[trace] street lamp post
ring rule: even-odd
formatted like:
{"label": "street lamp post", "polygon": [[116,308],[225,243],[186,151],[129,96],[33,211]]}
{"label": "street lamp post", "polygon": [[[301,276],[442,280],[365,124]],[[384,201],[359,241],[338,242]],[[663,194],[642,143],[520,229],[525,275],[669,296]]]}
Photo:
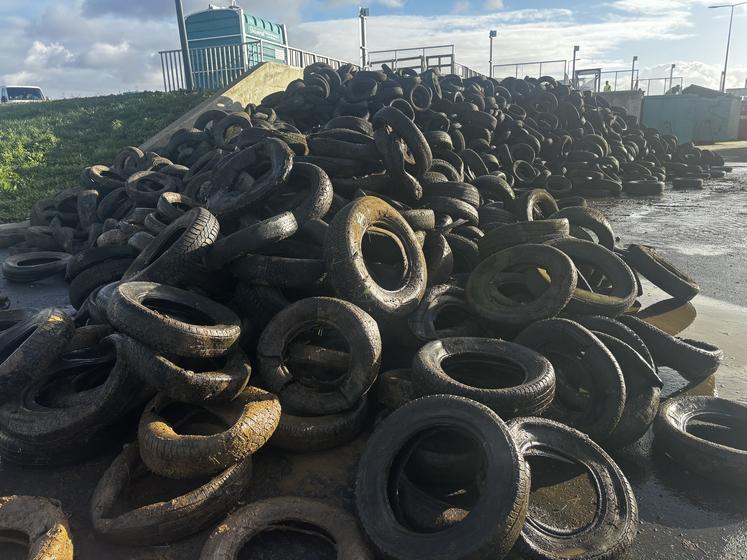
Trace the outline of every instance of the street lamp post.
{"label": "street lamp post", "polygon": [[728,34],[724,67],[721,80],[720,89],[721,93],[725,91],[726,80],[728,61],[733,18],[734,8],[741,5],[747,4],[747,0],[743,2],[728,4],[708,6],[711,8],[723,8],[727,7],[730,8],[730,18]]}
{"label": "street lamp post", "polygon": [[632,60],[631,79],[631,84],[630,88],[631,92],[634,88],[635,74],[635,68],[636,62],[638,59],[637,55],[635,55]]}
{"label": "street lamp post", "polygon": [[673,76],[674,70],[676,65],[673,63],[670,68],[670,88],[668,89],[672,90],[673,86]]}
{"label": "street lamp post", "polygon": [[193,77],[191,61],[189,50],[183,9],[182,0],[175,0],[179,31],[182,54],[186,89],[190,91],[194,89],[193,81]]}
{"label": "street lamp post", "polygon": [[576,44],[573,48],[572,74],[571,77],[571,86],[572,88],[576,87],[576,74],[575,76],[576,62],[577,54],[580,49],[581,48],[577,45]]}
{"label": "street lamp post", "polygon": [[366,6],[359,9],[360,29],[360,40],[361,62],[361,68],[364,69],[368,66],[366,29],[367,18],[369,15],[369,10]]}
{"label": "street lamp post", "polygon": [[493,41],[497,36],[497,30],[490,30],[489,35],[490,43],[489,72],[489,78],[493,78],[494,73],[493,68]]}

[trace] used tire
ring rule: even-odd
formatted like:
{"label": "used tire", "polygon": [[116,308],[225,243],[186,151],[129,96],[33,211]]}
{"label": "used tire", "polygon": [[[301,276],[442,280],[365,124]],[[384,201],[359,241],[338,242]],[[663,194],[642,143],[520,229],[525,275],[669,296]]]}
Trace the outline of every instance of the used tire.
{"label": "used tire", "polygon": [[[265,386],[279,396],[283,409],[294,414],[317,415],[333,414],[352,408],[369,389],[374,381],[379,369],[381,353],[381,340],[377,324],[367,313],[349,302],[333,298],[315,297],[301,300],[287,307],[273,318],[263,331],[257,346],[259,365],[259,374]],[[331,328],[344,338],[348,346],[347,367],[341,375],[332,380],[319,380],[299,375],[304,372],[290,370],[286,363],[287,348],[296,336],[313,326]]]}
{"label": "used tire", "polygon": [[209,481],[182,495],[169,500],[145,505],[114,516],[110,513],[118,498],[127,488],[130,481],[148,474],[141,462],[137,445],[128,445],[106,470],[96,486],[91,501],[91,517],[94,531],[103,538],[128,545],[150,545],[171,542],[198,532],[221,518],[237,504],[248,487],[252,472],[251,456],[230,467]]}
{"label": "used tire", "polygon": [[700,289],[697,283],[675,267],[660,255],[651,247],[640,245],[630,244],[626,253],[629,264],[654,284],[673,297],[681,301],[689,301],[697,295]]}
{"label": "used tire", "polygon": [[489,338],[454,337],[431,341],[420,348],[413,360],[412,371],[413,386],[418,395],[449,394],[463,396],[486,405],[504,419],[541,414],[553,400],[555,385],[555,374],[552,366],[546,358],[534,351],[521,345]]}
{"label": "used tire", "polygon": [[73,560],[74,553],[70,530],[66,516],[59,504],[45,497],[24,496],[14,495],[0,498],[0,530],[4,533],[18,533],[26,537],[27,541],[22,544],[28,551],[28,560]]}
{"label": "used tire", "polygon": [[546,357],[554,366],[556,378],[555,398],[544,415],[564,423],[588,434],[597,442],[604,442],[616,427],[623,413],[626,396],[626,388],[621,369],[613,355],[594,334],[577,323],[566,319],[556,318],[535,322],[520,333],[513,341],[535,350]]}
{"label": "used tire", "polygon": [[190,357],[214,357],[226,354],[240,336],[240,319],[232,311],[208,298],[176,288],[148,282],[126,282],[118,285],[112,295],[106,313],[112,325],[118,330],[160,352]]}
{"label": "used tire", "polygon": [[[257,451],[269,440],[278,424],[280,417],[280,405],[275,395],[255,387],[248,387],[232,401],[221,403],[206,403],[190,405],[180,405],[165,395],[158,395],[149,403],[141,417],[138,432],[138,441],[141,458],[150,471],[168,478],[181,479],[197,478],[218,473],[243,460]],[[199,419],[190,429],[189,418],[204,411],[211,416],[211,428],[206,434],[200,433]],[[183,411],[176,417],[168,417],[161,413],[171,406],[179,406]],[[223,429],[216,432],[218,424]]]}
{"label": "used tire", "polygon": [[29,283],[55,275],[65,271],[71,255],[67,253],[55,252],[33,252],[8,256],[5,260],[2,265],[3,274],[6,279],[12,282]]}
{"label": "used tire", "polygon": [[[660,408],[654,424],[655,446],[663,451],[681,469],[687,469],[713,480],[724,482],[742,487],[747,486],[744,475],[747,464],[747,451],[744,446],[747,439],[747,407],[742,403],[714,397],[682,395],[665,401]],[[701,425],[693,425],[697,421]]]}
{"label": "used tire", "polygon": [[[418,399],[396,410],[381,423],[370,438],[359,464],[355,492],[356,509],[364,531],[372,545],[385,558],[399,560],[455,560],[484,558],[490,556],[501,558],[508,554],[522,528],[527,508],[529,485],[526,466],[504,424],[489,408],[461,397],[439,395]],[[412,453],[413,438],[422,437],[424,431],[435,427],[456,429],[480,443],[484,451],[484,478],[479,499],[463,522],[447,531],[436,533],[421,533],[409,530],[397,516],[390,492],[395,461],[400,455]]]}
{"label": "used tire", "polygon": [[303,526],[301,532],[307,534],[317,534],[325,540],[329,539],[333,543],[336,550],[336,559],[373,560],[373,556],[363,538],[355,518],[343,510],[312,499],[292,497],[277,497],[254,502],[237,510],[227,517],[213,532],[205,543],[200,556],[200,560],[231,560],[237,558],[243,548],[253,538],[261,533],[281,527],[285,530],[293,531],[295,526]]}
{"label": "used tire", "polygon": [[582,560],[612,560],[623,558],[631,548],[638,529],[638,509],[636,499],[630,484],[621,470],[607,453],[582,433],[557,422],[538,418],[514,419],[508,425],[520,451],[526,459],[534,456],[555,458],[561,461],[572,461],[585,467],[594,481],[597,491],[597,507],[593,520],[583,528],[571,530],[558,530],[546,525],[529,514],[516,546],[517,551],[525,558],[533,560],[558,560],[572,558]]}

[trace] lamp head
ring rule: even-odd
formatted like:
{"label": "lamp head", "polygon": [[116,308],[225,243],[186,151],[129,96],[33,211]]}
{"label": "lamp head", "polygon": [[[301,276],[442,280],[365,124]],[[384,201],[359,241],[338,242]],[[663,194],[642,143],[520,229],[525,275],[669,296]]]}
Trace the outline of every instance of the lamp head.
{"label": "lamp head", "polygon": [[359,12],[359,17],[368,17],[369,15],[369,8],[365,7],[360,7]]}

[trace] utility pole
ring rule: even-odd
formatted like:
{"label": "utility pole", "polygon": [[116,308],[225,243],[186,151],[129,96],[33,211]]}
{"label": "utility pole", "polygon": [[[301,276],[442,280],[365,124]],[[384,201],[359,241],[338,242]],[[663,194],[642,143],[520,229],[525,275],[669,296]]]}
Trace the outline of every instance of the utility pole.
{"label": "utility pole", "polygon": [[497,30],[490,30],[489,35],[490,42],[489,73],[489,78],[493,78],[494,74],[493,63],[493,41],[497,36]]}
{"label": "utility pole", "polygon": [[632,60],[631,79],[631,83],[630,88],[631,92],[634,88],[635,78],[635,68],[636,62],[638,59],[637,55],[635,55]]}
{"label": "utility pole", "polygon": [[367,19],[369,15],[369,8],[365,7],[359,7],[360,33],[360,40],[361,62],[361,69],[365,69],[368,65],[366,29]]}
{"label": "utility pole", "polygon": [[673,63],[670,68],[670,91],[673,87],[673,76],[674,70],[676,65]]}
{"label": "utility pole", "polygon": [[580,48],[577,44],[573,48],[573,59],[572,66],[571,85],[572,89],[576,87],[576,62],[577,54]]}
{"label": "utility pole", "polygon": [[179,31],[182,54],[186,88],[189,92],[194,89],[192,68],[186,31],[182,1],[183,0],[175,0]]}
{"label": "utility pole", "polygon": [[742,5],[747,4],[747,0],[739,3],[709,6],[709,8],[721,8],[730,7],[730,17],[725,59],[724,68],[721,79],[720,90],[723,94],[725,90],[728,62],[729,52],[734,10],[735,7]]}

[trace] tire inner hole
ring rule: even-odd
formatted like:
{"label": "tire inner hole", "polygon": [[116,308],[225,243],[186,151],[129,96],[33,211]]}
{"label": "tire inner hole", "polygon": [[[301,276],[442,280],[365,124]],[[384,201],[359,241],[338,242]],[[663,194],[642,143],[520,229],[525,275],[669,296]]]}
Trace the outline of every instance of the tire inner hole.
{"label": "tire inner hole", "polygon": [[115,517],[141,507],[160,502],[166,502],[184,495],[206,484],[212,478],[207,476],[188,480],[169,479],[150,472],[144,465],[140,464],[132,472],[128,484],[121,491],[111,508],[107,513],[108,516]]}
{"label": "tire inner hole", "polygon": [[743,451],[747,451],[747,429],[736,419],[725,415],[705,413],[695,416],[686,424],[685,428],[686,432],[696,437],[718,444]]}
{"label": "tire inner hole", "polygon": [[237,556],[237,560],[273,560],[280,558],[291,560],[335,560],[337,556],[336,545],[333,537],[317,526],[297,521],[284,520],[275,525],[269,526],[249,540],[240,550]]}
{"label": "tire inner hole", "polygon": [[582,412],[588,409],[594,393],[593,376],[588,373],[582,364],[585,356],[584,350],[578,348],[574,354],[573,348],[543,347],[540,351],[552,364],[556,374],[556,388],[555,403],[559,403],[562,407],[575,412]]}
{"label": "tire inner hole", "polygon": [[535,526],[561,532],[576,531],[589,525],[595,519],[598,503],[597,491],[591,472],[582,464],[549,450],[539,449],[525,455],[531,474],[531,486],[528,515]]}
{"label": "tire inner hole", "polygon": [[523,383],[527,377],[524,371],[517,363],[506,359],[477,352],[466,352],[448,357],[441,362],[441,367],[449,377],[463,384],[484,389],[504,389],[517,386]]}
{"label": "tire inner hole", "polygon": [[84,364],[67,368],[59,372],[59,374],[51,377],[42,385],[33,397],[34,402],[40,406],[50,408],[66,408],[78,405],[86,401],[82,394],[102,386],[107,380],[115,363],[115,359],[108,363]]}
{"label": "tire inner hole", "polygon": [[28,556],[30,544],[29,536],[23,532],[9,529],[2,529],[0,532],[0,557],[4,560],[26,560]]}
{"label": "tire inner hole", "polygon": [[215,325],[215,321],[207,314],[190,306],[177,302],[156,297],[147,297],[142,302],[143,306],[161,315],[189,324],[203,326],[210,326]]}
{"label": "tire inner hole", "polygon": [[408,260],[401,242],[394,234],[380,227],[372,226],[364,233],[361,243],[361,248],[363,260],[370,275],[374,282],[384,289],[390,291],[398,290],[404,283],[409,270]]}
{"label": "tire inner hole", "polygon": [[480,498],[484,479],[486,459],[481,446],[466,432],[455,428],[439,427],[425,430],[411,438],[395,457],[389,476],[388,490],[390,503],[397,519],[403,526],[420,533],[432,533],[442,531],[464,520]]}
{"label": "tire inner hole", "polygon": [[168,425],[179,435],[199,435],[208,436],[218,434],[223,432],[230,427],[229,423],[225,420],[209,410],[198,405],[174,402],[167,405],[158,411],[158,415],[165,420]]}
{"label": "tire inner hole", "polygon": [[350,346],[347,340],[337,328],[324,323],[316,323],[303,329],[289,338],[283,353],[283,361],[286,367],[299,382],[306,386],[323,390],[333,390],[341,384],[347,376],[350,364]]}
{"label": "tire inner hole", "polygon": [[474,318],[464,302],[459,303],[455,302],[444,304],[437,309],[433,320],[433,325],[437,333],[443,333],[459,329],[466,324],[471,324]]}

